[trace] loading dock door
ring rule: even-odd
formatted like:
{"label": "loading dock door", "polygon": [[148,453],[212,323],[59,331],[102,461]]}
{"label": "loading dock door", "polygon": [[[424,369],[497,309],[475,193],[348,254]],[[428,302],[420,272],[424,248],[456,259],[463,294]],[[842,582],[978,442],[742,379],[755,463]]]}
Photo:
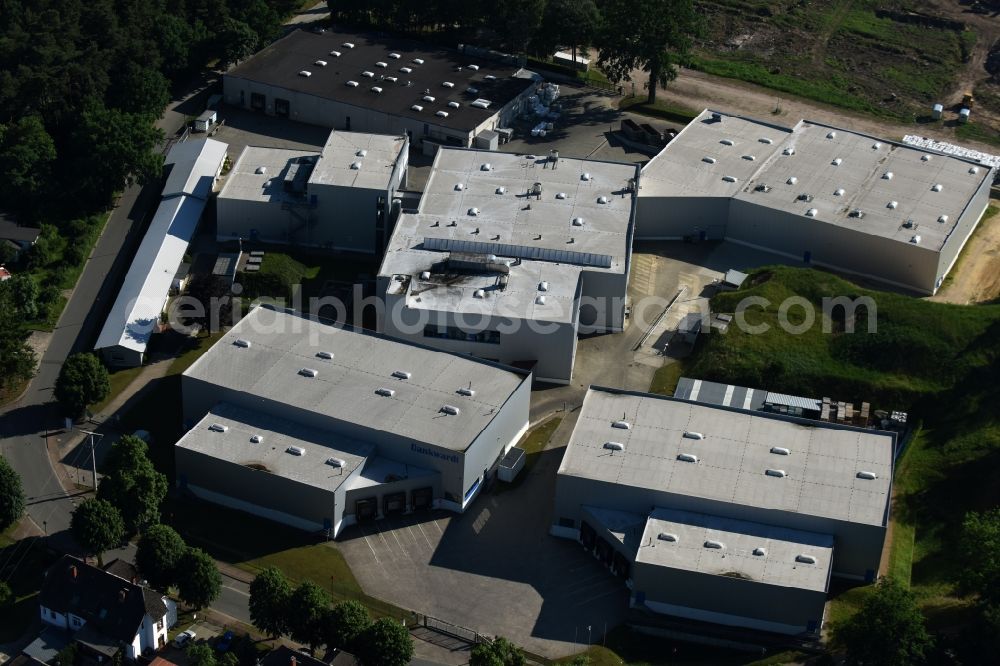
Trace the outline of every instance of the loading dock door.
{"label": "loading dock door", "polygon": [[405,492],[398,492],[385,495],[383,499],[383,515],[388,516],[398,514],[405,512],[406,506],[406,496]]}
{"label": "loading dock door", "polygon": [[580,536],[581,542],[588,551],[592,549],[596,540],[596,533],[592,526],[589,525],[586,521],[582,521]]}
{"label": "loading dock door", "polygon": [[377,516],[377,498],[373,497],[370,498],[360,499],[356,501],[356,520],[359,522],[374,520]]}
{"label": "loading dock door", "polygon": [[412,507],[414,510],[431,508],[433,492],[432,487],[425,487],[412,490]]}

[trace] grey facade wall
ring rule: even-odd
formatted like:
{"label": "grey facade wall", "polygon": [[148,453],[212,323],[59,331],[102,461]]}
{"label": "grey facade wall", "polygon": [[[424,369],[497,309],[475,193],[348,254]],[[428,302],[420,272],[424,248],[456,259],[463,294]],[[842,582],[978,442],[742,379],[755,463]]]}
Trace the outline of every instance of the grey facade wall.
{"label": "grey facade wall", "polygon": [[107,364],[114,367],[138,367],[142,365],[143,361],[143,353],[118,345],[100,349],[102,357]]}
{"label": "grey facade wall", "polygon": [[[325,524],[336,525],[340,523],[344,510],[343,498],[339,501],[334,492],[299,483],[292,479],[207,456],[199,452],[177,447],[175,453],[178,484],[182,489],[186,488],[206,499],[212,499],[197,491],[203,489],[262,509],[253,513],[292,524],[296,527],[317,530],[324,529]],[[277,513],[298,518],[301,522],[297,524],[283,519]]]}
{"label": "grey facade wall", "polygon": [[921,245],[904,243],[864,232],[864,219],[857,220],[858,229],[821,223],[805,216],[777,210],[742,200],[733,200],[726,235],[728,240],[763,248],[803,261],[808,253],[811,263],[868,277],[924,293],[933,293],[937,275],[938,253]]}
{"label": "grey facade wall", "polygon": [[[437,311],[433,312],[404,307],[406,295],[387,295],[385,299],[386,314],[381,319],[380,332],[398,338],[415,342],[446,351],[462,353],[507,364],[529,360],[537,360],[533,373],[536,380],[566,383],[570,382],[577,344],[577,330],[575,322],[532,322],[495,316],[485,317],[463,317],[453,312]],[[430,337],[424,337],[424,324],[438,326],[456,326],[467,332],[500,331],[499,344]],[[380,294],[385,294],[389,283],[389,277],[380,277],[378,285]]]}
{"label": "grey facade wall", "polygon": [[940,253],[935,290],[941,283],[953,266],[966,242],[978,224],[989,203],[989,199],[993,180],[992,173],[985,179],[973,198],[966,207],[956,225],[947,239]]}
{"label": "grey facade wall", "polygon": [[596,505],[606,508],[646,515],[655,507],[689,511],[813,532],[833,535],[835,539],[833,570],[836,575],[861,579],[873,578],[878,570],[886,531],[885,527],[869,525],[789,512],[743,505],[559,474],[557,477],[553,523],[558,525],[561,518],[574,519],[577,529],[583,516],[583,505]]}
{"label": "grey facade wall", "polygon": [[377,247],[376,232],[379,199],[383,200],[387,216],[391,203],[391,196],[387,197],[385,190],[310,183],[308,187],[310,196],[315,195],[317,199],[317,208],[315,212],[318,219],[316,235],[321,242],[315,244],[337,249],[369,253],[374,253],[381,249]]}
{"label": "grey facade wall", "polygon": [[822,626],[826,596],[825,592],[773,585],[737,578],[658,566],[637,561],[632,568],[633,598],[644,597],[647,604],[656,609],[658,604],[667,604],[691,609],[696,611],[734,616],[728,620],[717,618],[725,623],[737,624],[742,617],[747,621],[742,626],[793,633],[816,631]]}
{"label": "grey facade wall", "polygon": [[635,239],[640,240],[680,240],[687,236],[701,237],[702,232],[707,240],[718,240],[724,238],[729,215],[730,199],[726,197],[691,197],[643,196],[641,187],[638,199],[635,229]]}
{"label": "grey facade wall", "polygon": [[497,460],[511,447],[516,444],[522,434],[527,430],[530,401],[531,380],[523,382],[510,397],[497,416],[475,439],[471,446],[467,449],[464,461],[464,477],[466,485],[465,492],[471,488],[476,479],[483,480],[483,472],[490,469]]}
{"label": "grey facade wall", "polygon": [[579,332],[584,334],[597,333],[620,332],[624,327],[628,275],[596,271],[582,271],[581,276],[581,294],[578,312],[579,322]]}

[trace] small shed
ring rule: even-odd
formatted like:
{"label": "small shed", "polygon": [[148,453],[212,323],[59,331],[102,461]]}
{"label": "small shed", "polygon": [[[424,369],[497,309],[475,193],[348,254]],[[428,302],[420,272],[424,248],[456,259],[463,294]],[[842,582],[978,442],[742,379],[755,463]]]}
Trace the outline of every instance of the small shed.
{"label": "small shed", "polygon": [[938,103],[933,105],[932,110],[932,115],[933,119],[940,119],[942,116],[944,108],[942,104]]}
{"label": "small shed", "polygon": [[194,122],[194,132],[208,132],[217,122],[217,112],[212,109],[206,109]]}
{"label": "small shed", "polygon": [[726,272],[726,273],[721,282],[720,287],[725,290],[736,290],[740,288],[747,278],[747,274],[731,269]]}
{"label": "small shed", "polygon": [[498,477],[500,480],[508,483],[513,481],[524,466],[526,461],[525,451],[517,447],[511,447],[503,457],[500,462],[498,468]]}

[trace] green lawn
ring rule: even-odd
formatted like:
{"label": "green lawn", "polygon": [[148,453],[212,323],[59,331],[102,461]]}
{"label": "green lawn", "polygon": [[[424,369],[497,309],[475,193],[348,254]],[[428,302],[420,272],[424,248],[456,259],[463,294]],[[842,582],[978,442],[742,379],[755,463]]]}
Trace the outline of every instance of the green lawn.
{"label": "green lawn", "polygon": [[[1000,356],[1000,305],[957,306],[864,289],[822,271],[770,266],[754,272],[743,289],[713,297],[712,310],[729,313],[746,296],[763,296],[773,305],[748,311],[748,323],[768,323],[773,328],[764,334],[752,335],[732,326],[727,334],[710,336],[687,362],[686,375],[802,395],[828,396],[857,402],[870,401],[874,409],[898,409],[909,412],[916,431],[896,466],[893,538],[889,563],[890,575],[910,584],[924,610],[942,610],[930,615],[934,629],[946,629],[945,623],[954,621],[968,601],[954,595],[955,564],[952,546],[964,513],[1000,504],[1000,384],[996,381]],[[777,308],[784,299],[797,294],[818,305],[824,295],[868,296],[877,306],[877,332],[865,334],[865,316],[858,317],[859,333],[846,334],[843,314],[832,318],[830,333],[823,333],[819,324],[800,336],[787,334],[777,326]],[[851,613],[866,593],[859,588],[834,597],[832,623]]]}
{"label": "green lawn", "polygon": [[[375,275],[379,266],[372,259],[344,257],[298,251],[285,253],[266,251],[259,273],[242,273],[237,277],[244,287],[244,295],[251,299],[260,297],[292,300],[295,287],[300,286],[303,299],[328,295],[331,283],[354,283],[361,274]],[[304,300],[301,307],[308,312],[308,301]]]}
{"label": "green lawn", "polygon": [[674,360],[659,368],[654,374],[651,384],[649,388],[649,392],[665,395],[673,395],[679,380],[685,373],[685,367],[684,363],[678,360]]}
{"label": "green lawn", "polygon": [[144,367],[140,367],[119,369],[109,373],[110,391],[107,397],[100,402],[90,406],[89,410],[93,413],[98,413],[105,409],[113,400],[135,380],[142,371]]}
{"label": "green lawn", "polygon": [[167,372],[167,376],[174,376],[182,374],[196,361],[214,345],[225,333],[224,331],[217,331],[205,336],[200,336],[188,339],[186,349],[182,351],[180,355],[172,361],[170,366]]}
{"label": "green lawn", "polygon": [[504,492],[518,488],[528,476],[531,469],[535,466],[555,431],[562,421],[562,417],[551,417],[525,434],[517,446],[525,450],[526,456],[524,467],[512,483],[500,483],[495,486],[495,492]]}
{"label": "green lawn", "polygon": [[699,112],[690,108],[666,102],[661,100],[649,105],[646,96],[623,97],[618,103],[621,110],[662,119],[680,125],[677,129],[687,124],[697,116]]}

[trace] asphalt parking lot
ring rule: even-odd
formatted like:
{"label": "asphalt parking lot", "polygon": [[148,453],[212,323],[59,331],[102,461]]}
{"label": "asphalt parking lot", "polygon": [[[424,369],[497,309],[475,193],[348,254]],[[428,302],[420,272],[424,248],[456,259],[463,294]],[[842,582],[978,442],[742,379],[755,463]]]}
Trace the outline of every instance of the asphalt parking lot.
{"label": "asphalt parking lot", "polygon": [[554,478],[563,452],[562,448],[545,452],[516,490],[495,490],[477,499],[471,509],[461,516],[440,512],[414,515],[352,527],[341,537],[339,546],[366,592],[407,608],[490,635],[502,635],[543,656],[561,656],[579,649],[587,639],[587,626],[591,625],[593,639],[598,641],[605,624],[609,629],[622,622],[627,606],[627,591],[621,580],[615,578],[575,542],[548,536]]}

